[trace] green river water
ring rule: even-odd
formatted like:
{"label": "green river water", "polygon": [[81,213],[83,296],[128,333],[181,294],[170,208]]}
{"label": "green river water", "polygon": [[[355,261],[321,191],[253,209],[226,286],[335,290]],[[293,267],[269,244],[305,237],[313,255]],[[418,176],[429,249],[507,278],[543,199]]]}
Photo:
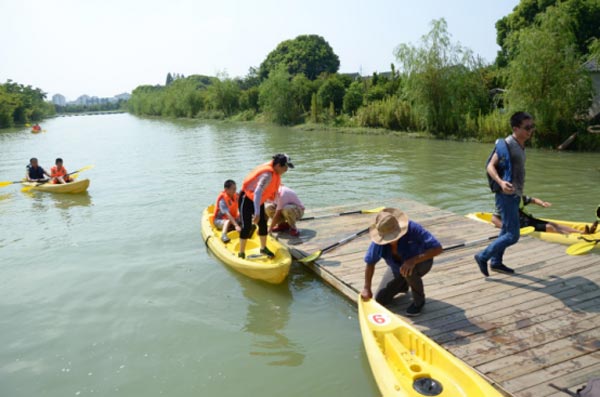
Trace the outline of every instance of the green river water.
{"label": "green river water", "polygon": [[[17,184],[0,189],[0,397],[103,395],[107,396],[362,396],[378,396],[362,345],[355,307],[298,264],[293,264],[289,279],[281,286],[272,286],[235,274],[208,253],[199,234],[201,210],[213,201],[228,177],[240,182],[251,169],[277,152],[289,153],[297,167],[283,176],[283,181],[298,192],[308,209],[404,196],[459,213],[491,209],[492,197],[486,185],[483,168],[492,145],[378,136],[354,135],[239,124],[152,120],[123,115],[58,118],[42,123],[47,132],[35,135],[24,129],[0,132],[0,180],[20,180],[29,158],[36,155],[48,170],[56,157],[63,157],[70,172],[92,163],[96,167],[80,176],[92,179],[88,195],[23,194]],[[593,220],[596,206],[600,203],[600,155],[528,150],[526,192],[554,203],[550,209],[533,208],[536,215],[577,220]]]}

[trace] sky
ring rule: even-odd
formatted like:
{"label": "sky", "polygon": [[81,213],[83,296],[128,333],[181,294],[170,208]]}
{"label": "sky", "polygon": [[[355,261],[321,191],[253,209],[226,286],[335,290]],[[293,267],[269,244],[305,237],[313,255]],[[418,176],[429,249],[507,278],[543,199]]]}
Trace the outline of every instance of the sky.
{"label": "sky", "polygon": [[167,73],[215,75],[226,73],[229,77],[245,76],[250,67],[257,67],[280,42],[305,33],[324,36],[340,59],[340,72],[360,72],[365,75],[389,70],[394,58],[393,51],[401,43],[418,44],[420,37],[428,32],[434,19],[445,18],[453,41],[469,48],[489,62],[493,62],[497,51],[495,22],[512,11],[520,0],[369,0],[289,0],[219,0],[0,0],[0,83],[10,79],[19,83],[38,87],[51,96],[59,92],[71,101],[84,94],[101,97],[109,97],[132,90],[142,84],[164,84]]}

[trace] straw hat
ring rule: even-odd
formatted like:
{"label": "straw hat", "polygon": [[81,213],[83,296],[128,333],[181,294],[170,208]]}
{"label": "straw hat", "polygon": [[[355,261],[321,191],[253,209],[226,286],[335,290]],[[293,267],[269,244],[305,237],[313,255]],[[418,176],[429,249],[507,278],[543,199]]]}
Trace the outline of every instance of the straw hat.
{"label": "straw hat", "polygon": [[369,227],[369,231],[371,239],[375,244],[384,245],[397,240],[406,234],[408,226],[408,216],[402,211],[395,208],[385,208],[376,215],[375,222]]}

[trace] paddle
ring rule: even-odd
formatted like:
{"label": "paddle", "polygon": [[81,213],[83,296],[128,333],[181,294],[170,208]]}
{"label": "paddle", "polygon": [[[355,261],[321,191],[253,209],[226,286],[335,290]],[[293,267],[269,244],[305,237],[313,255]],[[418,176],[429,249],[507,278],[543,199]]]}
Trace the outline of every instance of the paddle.
{"label": "paddle", "polygon": [[21,183],[24,181],[0,181],[0,188],[13,184]]}
{"label": "paddle", "polygon": [[595,248],[595,247],[600,241],[600,239],[587,239],[584,237],[579,237],[585,241],[583,241],[570,245],[566,250],[566,254],[574,256],[581,255],[585,254]]}
{"label": "paddle", "polygon": [[314,261],[318,259],[322,254],[348,242],[365,234],[369,231],[369,228],[366,228],[343,239],[329,246],[315,252],[299,260],[299,262],[304,263],[309,263]]}
{"label": "paddle", "polygon": [[[369,228],[366,228],[331,245],[327,247],[317,251],[297,261],[304,263],[309,263],[319,259],[322,254],[331,250],[352,240],[365,234],[369,231]],[[463,243],[453,246],[444,249],[444,251],[452,250],[457,248],[466,247],[497,238],[499,236],[494,236],[474,241],[467,243]],[[520,229],[520,235],[526,235],[532,233],[535,229],[531,226]]]}
{"label": "paddle", "polygon": [[[499,237],[499,235],[495,236],[493,236],[465,243],[463,243],[448,247],[443,249],[444,252],[460,248],[473,246],[478,244],[484,242],[495,239]],[[520,231],[520,235],[522,236],[527,235],[535,231],[535,228],[532,226],[526,226],[528,227],[521,228]]]}
{"label": "paddle", "polygon": [[299,221],[303,221],[319,219],[327,218],[331,217],[348,215],[355,214],[369,214],[381,212],[385,207],[376,207],[378,208],[368,209],[358,210],[354,211],[344,212],[336,214],[330,214],[321,216],[317,216],[307,217],[299,219]]}
{"label": "paddle", "polygon": [[[89,170],[95,167],[93,166],[95,165],[87,165],[76,171],[67,174],[68,176],[73,175],[73,178],[77,178],[79,173],[82,172]],[[23,192],[27,192],[34,188],[45,184],[49,182],[50,181],[46,181],[46,182],[39,183],[34,185],[26,186],[25,186],[20,190]]]}

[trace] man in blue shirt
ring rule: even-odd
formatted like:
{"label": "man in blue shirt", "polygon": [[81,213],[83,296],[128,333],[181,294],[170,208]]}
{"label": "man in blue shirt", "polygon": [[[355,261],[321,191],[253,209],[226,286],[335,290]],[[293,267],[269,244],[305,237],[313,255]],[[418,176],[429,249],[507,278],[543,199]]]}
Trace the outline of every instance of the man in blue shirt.
{"label": "man in blue shirt", "polygon": [[407,293],[410,285],[412,292],[413,302],[406,311],[406,316],[419,316],[425,303],[425,296],[422,278],[431,269],[434,257],[440,254],[443,250],[441,245],[434,236],[417,223],[409,220],[405,213],[398,209],[392,208],[386,208],[376,215],[375,223],[369,228],[372,241],[364,258],[366,264],[364,288],[361,295],[364,300],[372,298],[371,284],[375,266],[380,259],[384,259],[388,267],[375,296],[376,301],[383,305],[389,304],[398,293]]}

